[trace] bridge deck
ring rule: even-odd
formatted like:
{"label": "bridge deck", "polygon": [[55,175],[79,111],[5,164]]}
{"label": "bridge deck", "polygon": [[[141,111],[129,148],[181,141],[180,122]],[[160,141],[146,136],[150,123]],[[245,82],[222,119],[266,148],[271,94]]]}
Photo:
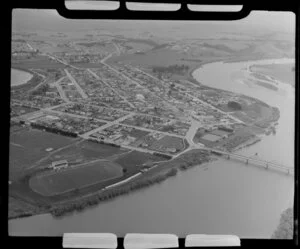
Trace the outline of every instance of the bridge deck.
{"label": "bridge deck", "polygon": [[250,157],[234,153],[233,153],[222,151],[211,149],[210,151],[225,155],[225,156],[234,157],[246,160],[246,162],[250,162],[255,163],[258,165],[260,165],[267,168],[275,168],[277,169],[286,171],[288,174],[292,174],[294,173],[294,169],[274,162],[271,162],[261,159]]}

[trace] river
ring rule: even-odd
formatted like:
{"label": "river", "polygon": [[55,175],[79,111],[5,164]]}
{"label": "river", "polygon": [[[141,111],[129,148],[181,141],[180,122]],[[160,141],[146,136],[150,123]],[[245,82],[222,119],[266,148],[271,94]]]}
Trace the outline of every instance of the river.
{"label": "river", "polygon": [[[287,208],[293,205],[294,187],[294,182],[293,178],[284,174],[229,160],[219,160],[204,166],[197,166],[184,172],[180,172],[176,177],[169,178],[164,182],[99,205],[82,212],[56,219],[48,214],[13,220],[9,221],[9,231],[11,235],[58,236],[65,232],[112,232],[122,237],[129,232],[158,233],[173,233],[183,237],[190,233],[223,234],[234,234],[244,238],[269,238],[278,224],[281,212]],[[293,168],[294,148],[294,135],[293,131],[294,115],[294,90],[289,84],[280,84],[278,93],[262,87],[244,84],[242,79],[246,76],[248,65],[262,63],[267,64],[271,61],[265,61],[229,63],[218,62],[205,65],[194,72],[194,77],[202,83],[214,87],[241,93],[260,99],[279,108],[281,114],[276,135],[265,136],[260,142],[238,153],[251,156],[258,151],[259,157],[271,161],[275,161]],[[277,62],[285,62],[285,58]]]}
{"label": "river", "polygon": [[27,72],[11,68],[11,86],[16,86],[21,85],[26,83],[31,79],[33,75]]}

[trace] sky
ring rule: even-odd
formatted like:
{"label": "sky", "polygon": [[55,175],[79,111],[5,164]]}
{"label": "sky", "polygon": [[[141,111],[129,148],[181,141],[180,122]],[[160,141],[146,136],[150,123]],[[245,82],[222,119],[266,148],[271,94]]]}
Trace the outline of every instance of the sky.
{"label": "sky", "polygon": [[[115,21],[105,22],[102,20],[87,20],[83,21],[79,20],[69,20],[59,15],[56,10],[21,9],[15,9],[13,12],[12,26],[14,31],[27,30],[42,30],[62,32],[63,31],[68,31],[78,29],[91,29],[97,27],[101,27],[106,24],[110,23],[111,27],[116,28],[132,28],[140,26],[143,26],[150,29],[157,28],[164,26],[162,21]],[[211,30],[212,27],[217,30],[243,32],[254,32],[252,31],[263,32],[268,31],[272,32],[276,31],[295,33],[295,15],[291,12],[276,12],[256,11],[252,11],[249,16],[243,19],[235,21],[200,21],[189,21],[190,27],[195,26],[194,24],[200,25],[204,29]],[[182,22],[178,21],[164,21],[167,27],[172,22],[172,26],[182,27]]]}

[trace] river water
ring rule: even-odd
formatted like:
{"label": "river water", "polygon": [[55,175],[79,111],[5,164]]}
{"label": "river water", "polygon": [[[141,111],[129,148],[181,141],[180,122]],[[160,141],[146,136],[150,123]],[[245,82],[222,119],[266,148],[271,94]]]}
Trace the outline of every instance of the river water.
{"label": "river water", "polygon": [[[58,236],[65,232],[112,232],[122,237],[129,232],[156,233],[173,233],[183,237],[190,233],[223,234],[234,234],[244,238],[269,238],[279,222],[279,218],[282,211],[293,205],[294,187],[294,181],[292,177],[276,172],[238,162],[227,160],[219,160],[203,166],[197,166],[161,183],[88,209],[83,212],[57,219],[47,214],[9,221],[9,231],[11,235]],[[276,92],[260,87],[243,83],[243,78],[247,76],[247,67],[252,64],[270,64],[268,60],[263,61],[230,63],[217,62],[205,65],[194,72],[194,77],[202,83],[214,87],[241,93],[258,98],[280,109],[281,114],[276,135],[271,135],[263,138],[260,142],[238,153],[251,156],[258,152],[260,158],[281,163],[293,168],[294,148],[294,134],[293,130],[294,116],[294,90],[289,84],[280,84],[280,90]],[[286,63],[286,58],[275,62]]]}
{"label": "river water", "polygon": [[31,74],[27,72],[11,68],[11,86],[16,86],[21,85],[26,83],[32,78],[32,74]]}

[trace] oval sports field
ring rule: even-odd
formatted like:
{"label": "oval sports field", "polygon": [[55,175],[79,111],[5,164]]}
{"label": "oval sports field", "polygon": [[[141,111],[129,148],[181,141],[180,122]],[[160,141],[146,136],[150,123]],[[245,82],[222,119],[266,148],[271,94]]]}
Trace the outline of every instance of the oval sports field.
{"label": "oval sports field", "polygon": [[41,174],[34,176],[30,179],[29,184],[32,190],[44,196],[49,196],[61,194],[69,191],[82,188],[87,186],[106,181],[112,179],[120,177],[123,175],[122,167],[114,162],[103,160],[104,161],[94,162],[85,166],[79,166],[64,170],[53,172]]}

